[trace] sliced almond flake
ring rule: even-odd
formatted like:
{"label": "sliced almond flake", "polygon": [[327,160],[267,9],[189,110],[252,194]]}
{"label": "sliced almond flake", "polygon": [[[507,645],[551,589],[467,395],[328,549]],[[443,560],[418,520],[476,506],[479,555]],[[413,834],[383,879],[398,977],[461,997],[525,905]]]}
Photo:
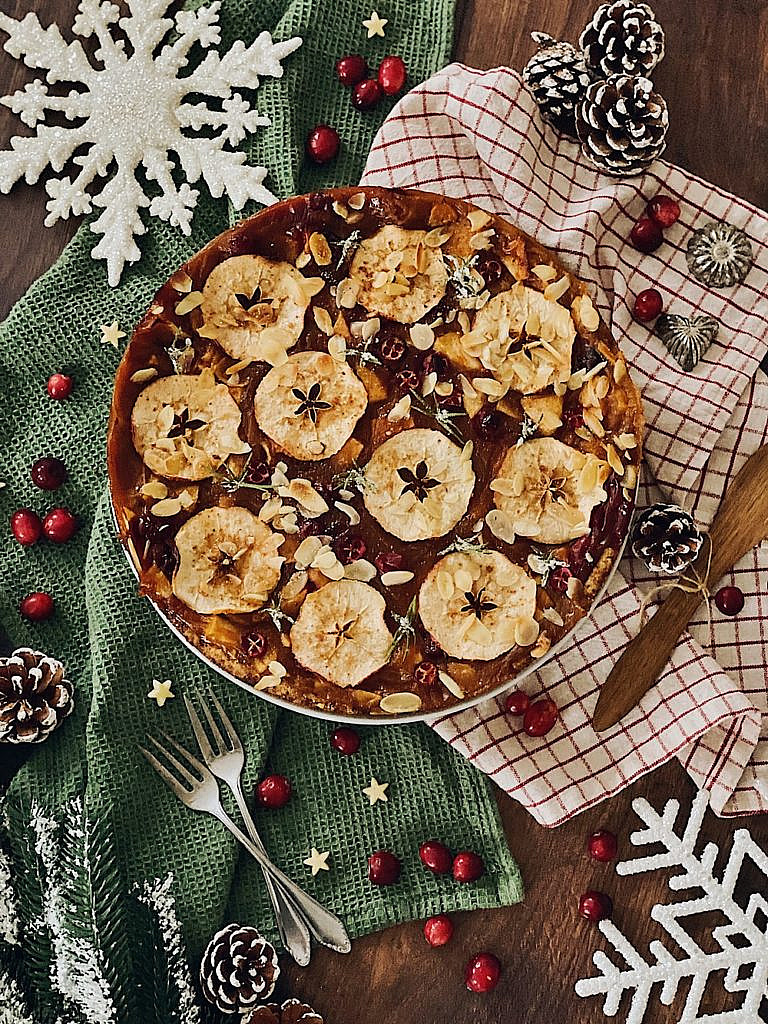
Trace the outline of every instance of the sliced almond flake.
{"label": "sliced almond flake", "polygon": [[426,397],[433,392],[437,382],[438,377],[436,372],[432,371],[425,377],[422,387],[422,395]]}
{"label": "sliced almond flake", "polygon": [[242,370],[251,365],[253,359],[245,358],[229,366],[225,372],[225,376],[232,378]]}
{"label": "sliced almond flake", "polygon": [[273,688],[279,685],[281,681],[278,677],[266,672],[253,686],[254,691],[259,692]]}
{"label": "sliced almond flake", "polygon": [[548,282],[554,280],[557,276],[557,271],[553,266],[546,264],[538,264],[531,269],[531,273],[544,282]]}
{"label": "sliced almond flake", "polygon": [[508,544],[513,544],[515,541],[515,524],[511,517],[505,512],[499,509],[492,509],[486,514],[485,521],[492,534],[497,538]]}
{"label": "sliced almond flake", "polygon": [[318,306],[313,306],[313,317],[317,326],[325,335],[329,336],[333,335],[333,325],[331,317],[329,313],[325,308]]}
{"label": "sliced almond flake", "polygon": [[568,276],[564,275],[559,279],[547,285],[544,291],[544,298],[549,301],[556,302],[567,292],[570,287],[570,280]]}
{"label": "sliced almond flake", "polygon": [[357,211],[362,209],[365,204],[366,198],[366,193],[361,191],[350,196],[347,201],[350,208]]}
{"label": "sliced almond flake", "polygon": [[625,474],[625,467],[614,446],[610,442],[606,446],[606,459],[609,465],[620,478]]}
{"label": "sliced almond flake", "polygon": [[604,360],[597,364],[589,370],[585,372],[584,377],[585,382],[596,376],[598,374],[606,367],[607,361]]}
{"label": "sliced almond flake", "polygon": [[452,232],[451,228],[437,227],[431,230],[424,236],[423,243],[428,248],[440,248],[451,236]]}
{"label": "sliced almond flake", "polygon": [[356,305],[359,286],[357,282],[348,278],[346,278],[339,283],[336,293],[336,301],[338,306],[342,308],[352,308]]}
{"label": "sliced almond flake", "polygon": [[574,430],[574,434],[583,440],[590,440],[591,436],[588,430],[583,427],[579,427]]}
{"label": "sliced almond flake", "polygon": [[309,440],[306,445],[307,451],[313,454],[321,454],[325,449],[325,444],[318,439]]}
{"label": "sliced almond flake", "polygon": [[618,448],[624,451],[631,450],[637,447],[637,439],[633,433],[624,432],[614,437],[614,442]]}
{"label": "sliced almond flake", "polygon": [[518,646],[529,646],[537,640],[540,630],[539,624],[533,619],[519,619],[515,628],[515,640]]}
{"label": "sliced almond flake", "polygon": [[635,487],[637,482],[637,468],[633,465],[628,465],[624,475],[624,486],[632,491]]}
{"label": "sliced almond flake", "polygon": [[411,408],[411,398],[410,394],[406,394],[393,406],[387,415],[387,419],[392,422],[407,418],[410,414]]}
{"label": "sliced almond flake", "polygon": [[564,622],[563,618],[555,608],[550,607],[543,610],[542,617],[545,618],[557,626],[563,626]]}
{"label": "sliced almond flake", "polygon": [[308,247],[318,266],[326,266],[330,264],[332,257],[331,249],[324,235],[319,232],[312,232],[309,237],[308,242]]}
{"label": "sliced almond flake", "polygon": [[443,381],[436,384],[434,389],[436,394],[441,397],[446,397],[452,394],[454,389],[452,382],[448,381]]}
{"label": "sliced almond flake", "polygon": [[443,320],[442,316],[437,316],[434,320],[428,323],[428,326],[433,330],[443,324]]}
{"label": "sliced almond flake", "polygon": [[585,370],[582,368],[572,373],[568,380],[567,385],[568,390],[575,390],[579,389],[584,385],[585,379]]}
{"label": "sliced almond flake", "polygon": [[190,312],[202,304],[203,300],[203,293],[199,291],[191,291],[176,305],[175,310],[176,315],[181,316]]}
{"label": "sliced almond flake", "polygon": [[161,499],[167,497],[168,491],[166,484],[159,480],[151,480],[142,486],[139,493],[143,496],[157,499]]}
{"label": "sliced almond flake", "polygon": [[374,337],[379,331],[381,327],[381,321],[379,317],[373,317],[368,320],[361,323],[360,336],[363,340],[367,341]]}
{"label": "sliced almond flake", "polygon": [[567,382],[561,381],[556,381],[553,386],[553,391],[558,397],[562,397],[567,392],[568,388]]}
{"label": "sliced almond flake", "polygon": [[349,214],[347,218],[347,224],[354,225],[360,222],[363,218],[364,214],[361,212],[355,212]]}
{"label": "sliced almond flake", "polygon": [[379,705],[380,709],[386,713],[397,714],[413,713],[419,711],[422,705],[421,699],[417,694],[410,692],[402,692],[389,694],[381,698]]}
{"label": "sliced almond flake", "polygon": [[600,401],[607,396],[609,385],[608,378],[605,376],[594,377],[594,392],[597,400]]}
{"label": "sliced almond flake", "polygon": [[140,383],[151,380],[158,376],[158,369],[155,367],[147,367],[138,370],[133,373],[130,378],[130,381]]}
{"label": "sliced almond flake", "polygon": [[343,219],[346,220],[348,216],[348,209],[344,204],[337,200],[332,203],[332,208],[335,213]]}
{"label": "sliced almond flake", "polygon": [[574,599],[578,590],[580,582],[577,577],[573,576],[568,579],[566,586],[566,596],[572,600]]}
{"label": "sliced almond flake", "polygon": [[501,397],[506,394],[508,387],[494,378],[479,377],[473,379],[473,385],[476,390],[485,394],[491,397]]}
{"label": "sliced almond flake", "polygon": [[193,506],[197,500],[198,491],[196,487],[191,488],[185,488],[179,493],[178,497],[183,509],[187,509]]}
{"label": "sliced almond flake", "polygon": [[406,285],[393,282],[384,286],[384,290],[385,294],[391,297],[399,297],[408,294],[409,289]]}
{"label": "sliced almond flake", "polygon": [[486,211],[479,209],[474,209],[466,216],[473,233],[481,229],[491,221],[491,215]]}
{"label": "sliced almond flake", "polygon": [[361,558],[354,561],[348,564],[344,567],[344,578],[364,582],[369,582],[374,579],[377,573],[376,567],[369,561]]}
{"label": "sliced almond flake", "polygon": [[161,518],[176,516],[182,509],[182,505],[179,499],[175,497],[171,497],[159,501],[152,506],[152,514]]}
{"label": "sliced almond flake", "polygon": [[287,670],[283,664],[275,660],[273,660],[268,663],[268,669],[270,673],[279,678],[281,678],[287,675]]}
{"label": "sliced almond flake", "polygon": [[623,358],[620,358],[614,363],[613,372],[614,381],[618,384],[627,376],[626,364]]}
{"label": "sliced almond flake", "polygon": [[466,638],[479,645],[489,644],[493,642],[494,637],[490,630],[481,620],[474,618],[466,632]]}
{"label": "sliced almond flake", "polygon": [[360,515],[354,507],[342,501],[334,501],[334,506],[342,512],[349,519],[352,526],[357,526],[360,522]]}
{"label": "sliced almond flake", "polygon": [[315,557],[323,546],[322,541],[316,535],[310,535],[301,542],[294,553],[294,560],[297,567],[301,569],[310,566]]}
{"label": "sliced almond flake", "polygon": [[178,270],[170,278],[169,283],[174,290],[182,294],[191,292],[193,284],[193,280],[189,274],[182,270]]}
{"label": "sliced almond flake", "polygon": [[468,334],[470,331],[470,323],[468,314],[463,309],[457,313],[456,319],[459,326],[464,334]]}
{"label": "sliced almond flake", "polygon": [[297,256],[294,266],[298,269],[302,269],[308,265],[311,261],[311,255],[308,251],[304,251]]}
{"label": "sliced almond flake", "polygon": [[533,658],[539,658],[544,656],[548,652],[551,647],[552,642],[550,637],[545,633],[541,633],[538,638],[535,644],[531,649],[530,653]]}
{"label": "sliced almond flake", "polygon": [[461,454],[462,458],[466,460],[471,460],[472,455],[474,450],[474,442],[468,439],[463,446]]}
{"label": "sliced almond flake", "polygon": [[339,497],[345,501],[349,501],[355,496],[354,492],[345,488],[343,488],[338,491]]}
{"label": "sliced almond flake", "polygon": [[409,334],[412,345],[417,349],[421,351],[425,351],[432,347],[435,341],[435,335],[433,330],[427,324],[421,323],[416,323],[411,326]]}
{"label": "sliced almond flake", "polygon": [[446,672],[442,670],[438,670],[438,677],[443,686],[454,696],[459,699],[463,698],[465,695],[463,690],[455,679]]}
{"label": "sliced almond flake", "polygon": [[319,515],[328,511],[328,504],[310,481],[304,478],[298,477],[290,481],[287,487],[280,489],[280,496],[293,499],[306,511],[315,515]]}
{"label": "sliced almond flake", "polygon": [[459,378],[464,396],[468,398],[476,398],[478,394],[472,383],[464,374],[460,374]]}
{"label": "sliced almond flake", "polygon": [[588,295],[576,296],[571,307],[574,314],[579,320],[583,329],[590,332],[594,332],[599,327],[600,319],[597,311]]}
{"label": "sliced almond flake", "polygon": [[149,311],[152,314],[158,316],[164,312],[164,307],[158,303],[154,303],[154,304],[150,306]]}
{"label": "sliced almond flake", "polygon": [[517,519],[515,522],[515,532],[521,536],[534,537],[539,533],[539,524],[535,521],[523,519]]}
{"label": "sliced almond flake", "polygon": [[336,555],[326,543],[320,549],[312,561],[312,566],[321,570],[332,567],[337,560]]}
{"label": "sliced almond flake", "polygon": [[489,248],[495,233],[494,228],[490,228],[476,233],[470,236],[470,248],[474,251],[481,251]]}
{"label": "sliced almond flake", "polygon": [[381,577],[381,581],[383,585],[388,587],[402,585],[411,581],[414,577],[414,573],[406,570],[397,570],[395,571],[385,572]]}
{"label": "sliced almond flake", "polygon": [[336,362],[346,362],[347,348],[345,340],[337,334],[329,338],[327,348],[329,353]]}
{"label": "sliced almond flake", "polygon": [[594,409],[584,409],[583,416],[585,425],[596,437],[603,437],[605,432],[601,422]]}
{"label": "sliced almond flake", "polygon": [[502,477],[498,477],[491,480],[489,486],[491,491],[507,496],[517,496],[519,492],[515,481]]}

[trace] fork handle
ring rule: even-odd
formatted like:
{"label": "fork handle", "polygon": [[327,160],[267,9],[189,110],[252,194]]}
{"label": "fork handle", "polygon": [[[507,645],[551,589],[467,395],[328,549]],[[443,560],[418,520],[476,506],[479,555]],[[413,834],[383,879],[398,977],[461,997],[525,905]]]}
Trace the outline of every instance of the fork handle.
{"label": "fork handle", "polygon": [[248,851],[261,866],[292,898],[301,911],[312,933],[320,943],[340,953],[348,953],[351,949],[351,941],[341,920],[325,908],[317,901],[303,890],[272,862],[262,847],[257,846],[236,824],[221,807],[210,811]]}

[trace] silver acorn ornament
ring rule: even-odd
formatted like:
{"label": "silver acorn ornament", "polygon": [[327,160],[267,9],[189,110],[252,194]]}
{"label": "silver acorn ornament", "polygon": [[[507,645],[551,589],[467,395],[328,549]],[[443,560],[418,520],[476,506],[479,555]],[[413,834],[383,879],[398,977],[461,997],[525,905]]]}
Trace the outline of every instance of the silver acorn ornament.
{"label": "silver acorn ornament", "polygon": [[707,315],[689,317],[673,314],[662,314],[656,321],[655,332],[667,349],[684,371],[691,372],[717,336],[719,325],[718,321]]}
{"label": "silver acorn ornament", "polygon": [[730,287],[743,281],[753,263],[753,251],[748,237],[742,230],[725,222],[712,221],[692,232],[688,243],[686,257],[689,269],[695,278],[709,287],[718,288]]}

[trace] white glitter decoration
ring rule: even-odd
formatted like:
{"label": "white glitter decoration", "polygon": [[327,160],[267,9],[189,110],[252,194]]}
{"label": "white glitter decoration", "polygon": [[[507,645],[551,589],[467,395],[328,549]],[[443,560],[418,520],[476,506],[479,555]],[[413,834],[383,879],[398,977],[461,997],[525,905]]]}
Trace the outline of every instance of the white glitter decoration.
{"label": "white glitter decoration", "polygon": [[[190,235],[192,214],[200,194],[189,185],[203,179],[214,199],[226,193],[237,211],[250,199],[267,205],[276,199],[263,185],[268,170],[247,165],[245,154],[231,149],[259,127],[270,124],[235,88],[258,89],[261,76],[282,77],[281,60],[302,45],[300,37],[274,43],[269,32],[263,32],[248,46],[239,40],[224,54],[209,50],[220,42],[219,0],[193,11],[181,10],[174,18],[164,17],[172,0],[128,0],[129,16],[121,18],[119,6],[106,0],[80,0],[72,32],[85,39],[95,36],[98,46],[91,64],[79,39],[67,44],[55,23],[44,29],[33,12],[20,21],[0,12],[0,28],[8,34],[4,49],[29,67],[46,69],[47,84],[71,83],[83,86],[55,96],[39,78],[2,100],[36,134],[11,139],[11,149],[0,153],[0,191],[7,193],[20,177],[33,185],[48,165],[58,174],[71,158],[81,169],[73,179],[68,176],[52,177],[45,186],[50,197],[46,227],[62,218],[89,213],[94,205],[104,210],[90,227],[102,237],[91,253],[107,262],[109,284],[116,287],[126,262],[135,263],[141,255],[134,239],[147,231],[139,212],[142,208]],[[209,51],[199,65],[183,77],[179,76],[195,46]],[[146,177],[159,188],[159,194],[148,195],[135,173],[141,164]],[[104,178],[114,165],[114,172],[99,193],[86,191],[96,178]],[[62,115],[70,124],[62,127],[43,124],[47,113]],[[187,180],[177,186],[171,174],[180,167]],[[191,93],[210,98],[196,103],[183,101]],[[157,49],[173,28],[176,36]],[[183,131],[204,132],[206,137],[191,136]],[[168,157],[175,152],[179,167]],[[85,145],[86,152],[72,156]]]}
{"label": "white glitter decoration", "polygon": [[[674,904],[653,906],[651,914],[684,954],[681,959],[674,955],[659,941],[650,942],[648,959],[642,956],[610,920],[601,921],[599,929],[628,966],[620,969],[600,950],[592,956],[599,975],[578,981],[575,989],[579,996],[605,995],[603,1011],[607,1016],[616,1016],[623,993],[633,992],[625,1024],[642,1024],[653,985],[660,985],[659,999],[663,1006],[671,1005],[681,984],[691,980],[679,1024],[760,1024],[768,997],[768,899],[761,893],[751,893],[743,910],[734,899],[734,891],[744,862],[750,859],[766,879],[763,893],[768,892],[768,856],[756,845],[747,829],[735,831],[730,854],[720,880],[713,874],[719,847],[709,842],[698,855],[695,850],[709,798],[707,791],[700,791],[694,801],[682,837],[674,831],[680,806],[677,800],[668,801],[661,815],[644,799],[633,800],[634,811],[648,827],[631,835],[633,845],[662,844],[665,852],[618,863],[616,870],[620,875],[634,874],[680,866],[681,872],[669,878],[670,890],[700,890],[703,895]],[[715,1014],[701,1014],[700,1002],[713,972],[724,972],[723,981],[726,992],[744,995],[740,1006]],[[680,922],[688,917],[715,910],[729,923],[713,928],[711,938],[718,951],[708,953],[691,938]]]}

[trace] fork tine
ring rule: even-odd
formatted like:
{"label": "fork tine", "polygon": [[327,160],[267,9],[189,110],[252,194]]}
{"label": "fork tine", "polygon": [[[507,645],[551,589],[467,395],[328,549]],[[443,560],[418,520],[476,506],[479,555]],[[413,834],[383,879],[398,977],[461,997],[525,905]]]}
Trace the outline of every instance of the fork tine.
{"label": "fork tine", "polygon": [[[157,748],[188,784],[193,787],[199,784],[200,780],[193,775],[186,766],[179,761],[175,756],[154,737],[149,734],[148,738]],[[167,735],[163,733],[166,739],[170,739]]]}
{"label": "fork tine", "polygon": [[[219,751],[232,751],[232,744],[226,741],[214,717],[206,703],[203,701],[203,710],[215,739],[219,746]],[[212,697],[213,694],[208,695]]]}
{"label": "fork tine", "polygon": [[[199,774],[200,778],[204,779],[210,776],[210,771],[204,764],[176,740],[171,736],[160,730],[161,735],[180,753]],[[199,783],[200,779],[195,779],[194,782]]]}
{"label": "fork tine", "polygon": [[233,726],[230,720],[216,696],[210,691],[210,698],[216,708],[233,749],[242,753],[242,745],[238,735]]}
{"label": "fork tine", "polygon": [[179,799],[183,801],[190,795],[190,791],[184,788],[178,781],[155,756],[143,747],[139,746],[139,748],[147,760],[163,780]]}
{"label": "fork tine", "polygon": [[216,755],[206,734],[199,717],[191,701],[185,692],[183,698],[192,727],[195,736],[203,758],[207,762],[213,760]]}

